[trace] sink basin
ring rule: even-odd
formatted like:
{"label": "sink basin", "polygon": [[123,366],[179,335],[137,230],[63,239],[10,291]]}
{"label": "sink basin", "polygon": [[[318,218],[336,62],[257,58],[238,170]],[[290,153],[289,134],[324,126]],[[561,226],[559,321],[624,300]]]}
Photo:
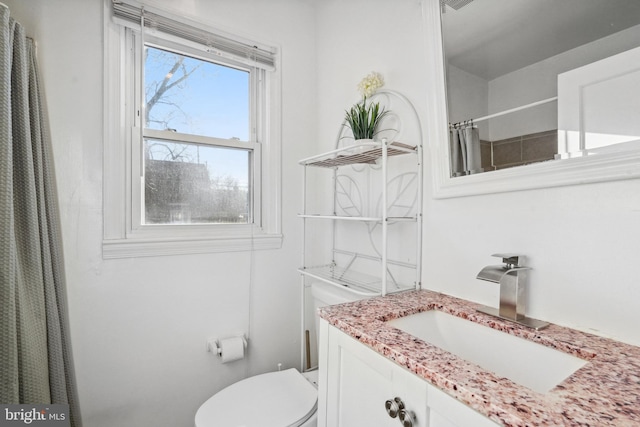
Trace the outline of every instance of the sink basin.
{"label": "sink basin", "polygon": [[588,362],[569,354],[455,316],[435,310],[431,310],[388,321],[387,324],[425,341],[496,374],[500,377],[505,377],[516,383],[540,393],[548,392]]}

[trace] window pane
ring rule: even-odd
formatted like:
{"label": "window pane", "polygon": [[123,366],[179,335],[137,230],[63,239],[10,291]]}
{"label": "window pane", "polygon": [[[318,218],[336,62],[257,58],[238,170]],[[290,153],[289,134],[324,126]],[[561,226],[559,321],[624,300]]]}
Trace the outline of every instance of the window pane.
{"label": "window pane", "polygon": [[250,219],[249,184],[251,159],[249,150],[183,143],[178,143],[161,140],[145,139],[145,176],[144,180],[145,224],[175,224],[198,223],[202,224],[221,223],[248,223]]}
{"label": "window pane", "polygon": [[152,47],[145,47],[145,128],[164,130],[170,129],[178,132],[229,139],[249,140],[249,72],[197,59]]}

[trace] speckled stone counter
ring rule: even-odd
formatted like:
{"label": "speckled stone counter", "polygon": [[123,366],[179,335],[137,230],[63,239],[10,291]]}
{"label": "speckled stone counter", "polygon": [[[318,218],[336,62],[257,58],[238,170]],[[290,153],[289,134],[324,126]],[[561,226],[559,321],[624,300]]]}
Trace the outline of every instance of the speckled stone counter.
{"label": "speckled stone counter", "polygon": [[[320,309],[320,316],[336,327],[398,364],[408,369],[442,390],[495,421],[506,426],[640,426],[640,347],[630,345],[552,324],[540,332],[477,312],[477,304],[429,291],[414,291]],[[390,320],[427,310],[439,310],[576,356],[589,362],[548,393],[537,393],[506,378],[502,378],[437,347],[416,338],[385,323]]]}

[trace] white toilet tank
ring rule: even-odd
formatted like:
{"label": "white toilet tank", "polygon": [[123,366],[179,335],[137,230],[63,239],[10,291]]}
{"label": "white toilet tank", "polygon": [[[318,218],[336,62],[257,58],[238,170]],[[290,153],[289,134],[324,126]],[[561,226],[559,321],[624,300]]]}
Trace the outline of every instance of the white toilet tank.
{"label": "white toilet tank", "polygon": [[[368,298],[354,293],[345,288],[323,282],[315,282],[310,285],[313,302],[313,306],[315,321],[315,338],[313,342],[317,347],[319,332],[319,317],[317,313],[318,308],[326,306],[356,301]],[[314,350],[313,355],[318,354]]]}
{"label": "white toilet tank", "polygon": [[338,287],[338,286],[323,282],[316,282],[311,285],[312,296],[313,296],[316,309],[321,307],[360,300],[366,298],[354,293],[343,287]]}

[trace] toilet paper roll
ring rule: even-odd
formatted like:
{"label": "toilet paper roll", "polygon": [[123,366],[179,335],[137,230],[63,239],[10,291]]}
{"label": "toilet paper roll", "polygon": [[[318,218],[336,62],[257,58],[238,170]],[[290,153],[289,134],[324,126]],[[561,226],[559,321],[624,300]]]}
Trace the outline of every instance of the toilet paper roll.
{"label": "toilet paper roll", "polygon": [[219,345],[219,349],[220,351],[219,356],[223,364],[244,358],[245,345],[245,341],[244,337],[233,337],[229,338],[220,340]]}

